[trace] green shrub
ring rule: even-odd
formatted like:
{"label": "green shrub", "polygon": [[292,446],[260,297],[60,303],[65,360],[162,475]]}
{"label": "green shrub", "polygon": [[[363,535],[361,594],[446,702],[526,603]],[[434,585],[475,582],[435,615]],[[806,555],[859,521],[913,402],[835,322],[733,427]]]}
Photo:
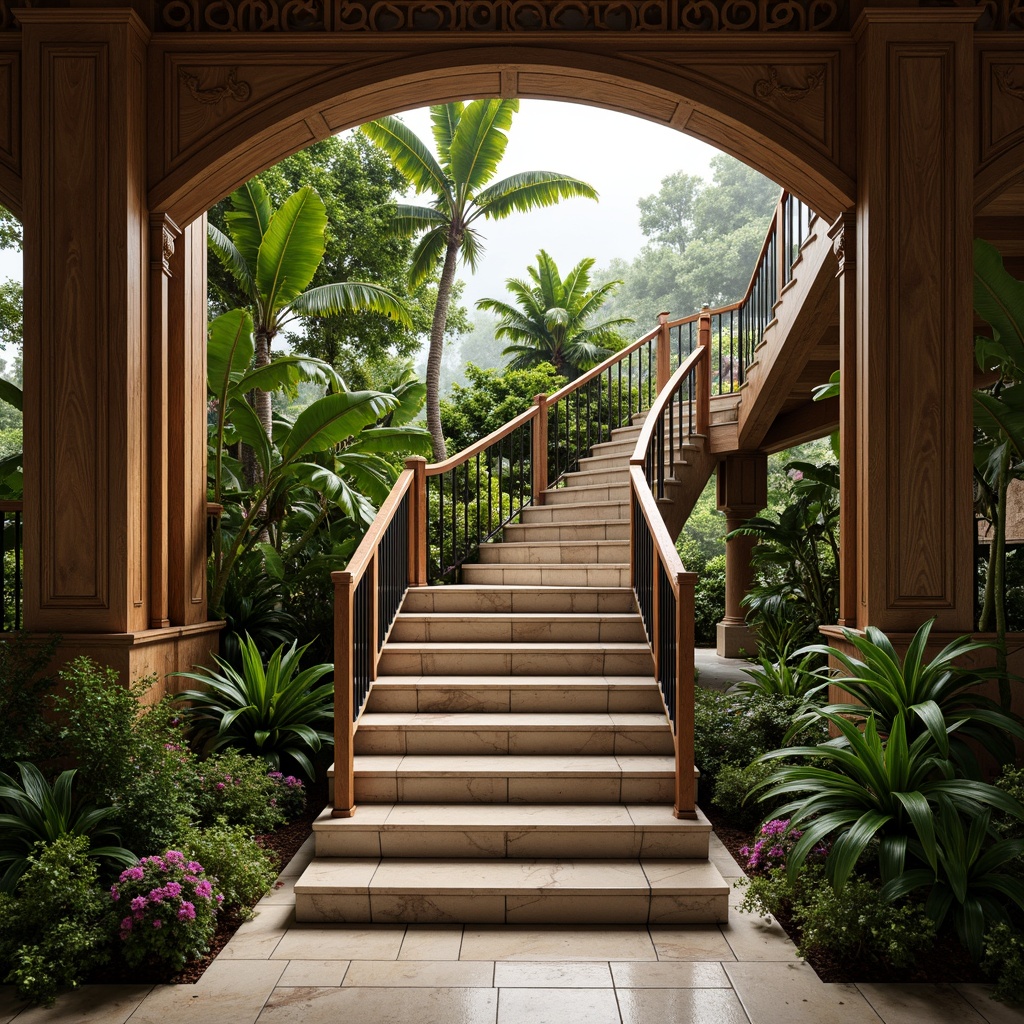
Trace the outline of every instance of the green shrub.
{"label": "green shrub", "polygon": [[212,826],[220,820],[229,825],[244,825],[252,832],[269,832],[287,819],[276,801],[279,786],[268,774],[266,761],[231,749],[215,753],[197,767],[194,807],[197,821],[203,826]]}
{"label": "green shrub", "polygon": [[724,553],[708,559],[703,568],[699,570],[694,597],[695,605],[694,609],[695,645],[699,647],[715,646],[717,639],[717,624],[725,616],[725,571],[726,557]]}
{"label": "green shrub", "polygon": [[301,779],[292,775],[285,775],[278,771],[270,771],[268,776],[276,786],[276,793],[271,798],[271,803],[276,805],[282,812],[286,821],[291,821],[299,817],[307,806],[307,794],[306,789]]}
{"label": "green shrub", "polygon": [[175,699],[190,704],[185,713],[196,728],[196,738],[209,752],[234,746],[262,759],[274,769],[280,769],[282,757],[292,759],[309,778],[316,777],[309,755],[318,753],[323,745],[333,746],[333,733],[323,727],[333,724],[333,683],[320,681],[335,670],[333,664],[323,663],[299,670],[305,649],[294,643],[285,651],[283,644],[275,650],[268,662],[264,663],[254,642],[247,636],[242,645],[242,670],[238,671],[215,655],[216,669],[204,668],[180,675],[204,684],[207,689],[182,691]]}
{"label": "green shrub", "polygon": [[216,914],[224,898],[207,876],[201,863],[189,860],[178,850],[168,850],[163,854],[143,858],[139,864],[125,870],[110,891],[113,907],[111,919],[116,922],[122,956],[129,967],[154,962],[167,964],[176,970],[207,952],[215,930]]}
{"label": "green shrub", "polygon": [[125,687],[114,670],[101,668],[87,658],[77,658],[59,674],[66,685],[66,696],[53,699],[64,726],[61,735],[71,756],[80,764],[80,780],[94,797],[117,808],[117,822],[124,843],[138,855],[167,848],[191,819],[194,774],[193,759],[176,724],[176,712],[167,700],[146,708],[141,702],[154,680],[144,679]]}
{"label": "green shrub", "polygon": [[749,695],[765,695],[808,699],[827,685],[815,671],[820,658],[816,653],[807,653],[798,661],[785,650],[775,661],[762,652],[759,659],[759,667],[744,669],[747,679],[737,684],[739,691]]}
{"label": "green shrub", "polygon": [[54,687],[54,681],[43,673],[55,653],[58,637],[39,638],[18,632],[0,643],[0,771],[10,774],[18,761],[47,762],[58,753],[55,725],[45,717],[46,698]]}
{"label": "green shrub", "polygon": [[986,973],[994,982],[994,998],[1016,1003],[1024,1001],[1024,936],[1019,931],[1004,923],[1000,923],[991,928],[985,937],[985,955],[982,966]]}
{"label": "green shrub", "polygon": [[755,761],[748,765],[722,764],[715,779],[713,803],[724,812],[730,825],[737,828],[754,828],[770,810],[755,799],[747,800],[751,793],[773,771],[770,766],[760,761]]}
{"label": "green shrub", "polygon": [[274,857],[256,844],[251,833],[243,826],[218,824],[208,828],[188,830],[182,838],[181,845],[187,856],[203,865],[207,876],[224,895],[224,908],[246,910],[272,889],[278,873]]}
{"label": "green shrub", "polygon": [[67,834],[49,844],[38,844],[13,894],[0,893],[0,961],[7,969],[3,982],[14,985],[20,998],[50,1005],[60,990],[76,986],[93,968],[108,960],[109,932],[105,925],[108,902],[98,882],[96,862],[89,856],[89,842],[86,836]]}

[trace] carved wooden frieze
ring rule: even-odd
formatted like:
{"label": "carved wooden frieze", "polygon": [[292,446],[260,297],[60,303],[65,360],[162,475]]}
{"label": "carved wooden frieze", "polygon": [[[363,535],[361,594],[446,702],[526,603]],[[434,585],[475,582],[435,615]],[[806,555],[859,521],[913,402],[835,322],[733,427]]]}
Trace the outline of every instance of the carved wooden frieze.
{"label": "carved wooden frieze", "polygon": [[841,31],[849,28],[849,4],[843,0],[164,0],[159,13],[160,31],[237,32],[351,32],[442,31],[465,32],[595,31],[790,32]]}
{"label": "carved wooden frieze", "polygon": [[982,87],[980,98],[980,162],[984,165],[1024,140],[1024,53],[1016,50],[986,51],[981,57]]}
{"label": "carved wooden frieze", "polygon": [[809,52],[788,55],[782,54],[770,63],[753,62],[746,54],[686,56],[664,52],[657,54],[656,59],[663,66],[669,65],[683,77],[692,81],[698,87],[713,88],[715,93],[729,97],[742,106],[753,110],[757,119],[770,119],[801,138],[817,151],[839,162],[837,152],[840,75],[840,56],[839,52]]}

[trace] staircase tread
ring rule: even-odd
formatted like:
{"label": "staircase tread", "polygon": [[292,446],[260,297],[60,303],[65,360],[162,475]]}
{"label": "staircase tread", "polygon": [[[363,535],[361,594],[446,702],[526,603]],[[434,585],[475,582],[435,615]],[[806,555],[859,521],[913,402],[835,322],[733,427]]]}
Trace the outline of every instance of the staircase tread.
{"label": "staircase tread", "polygon": [[416,712],[364,712],[359,721],[359,729],[386,728],[419,729],[442,728],[483,729],[527,728],[531,730],[568,730],[573,729],[597,731],[648,728],[661,730],[669,728],[665,715],[653,712],[462,712],[420,711]]}
{"label": "staircase tread", "polygon": [[610,621],[616,623],[627,623],[639,620],[639,615],[636,611],[622,612],[537,612],[489,611],[448,611],[444,612],[424,611],[400,611],[401,620],[418,621],[423,620],[449,622],[484,619],[511,618],[519,621],[568,622]]}
{"label": "staircase tread", "polygon": [[477,652],[486,650],[498,653],[518,653],[541,652],[548,653],[555,649],[567,653],[578,653],[586,651],[622,651],[631,652],[641,649],[650,650],[648,642],[602,641],[571,643],[563,641],[539,642],[504,641],[500,642],[429,641],[399,642],[388,641],[382,650],[394,653],[409,653],[419,651],[434,653],[448,649]]}
{"label": "staircase tread", "polygon": [[708,860],[598,859],[346,858],[315,858],[295,883],[295,893],[346,893],[371,891],[382,894],[413,895],[453,892],[472,894],[507,892],[543,894],[605,895],[612,891],[648,893],[660,895],[728,895],[729,886],[713,864]]}
{"label": "staircase tread", "polygon": [[582,830],[587,831],[711,832],[711,822],[698,810],[698,820],[675,819],[671,805],[587,804],[429,804],[397,803],[392,804],[361,804],[356,815],[349,818],[332,818],[330,806],[313,822],[313,831],[390,831],[401,830],[432,831],[500,829],[516,830],[525,828],[548,831]]}
{"label": "staircase tread", "polygon": [[519,777],[582,776],[617,777],[626,774],[635,777],[674,777],[674,759],[672,755],[652,755],[490,754],[471,755],[447,754],[355,754],[354,761],[356,774],[418,775],[428,777],[506,777],[512,775]]}
{"label": "staircase tread", "polygon": [[509,689],[551,689],[580,688],[657,690],[657,683],[652,677],[639,675],[633,676],[574,675],[558,676],[479,676],[469,681],[466,676],[431,675],[427,676],[392,676],[382,675],[374,683],[374,688],[393,687],[408,689],[441,688],[478,689],[482,688]]}

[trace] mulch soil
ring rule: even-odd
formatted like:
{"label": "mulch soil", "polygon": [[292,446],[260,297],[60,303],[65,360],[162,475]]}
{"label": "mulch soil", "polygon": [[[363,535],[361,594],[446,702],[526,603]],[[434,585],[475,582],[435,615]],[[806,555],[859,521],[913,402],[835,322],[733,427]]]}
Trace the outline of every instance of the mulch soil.
{"label": "mulch soil", "polygon": [[[931,953],[912,969],[895,969],[883,963],[867,959],[860,961],[846,957],[841,959],[818,953],[813,954],[806,959],[823,982],[908,983],[947,984],[970,983],[983,983],[989,980],[969,957],[950,928],[946,927],[937,938]],[[745,859],[740,853],[740,849],[754,843],[748,832],[730,827],[713,806],[702,808],[712,823],[716,834],[742,869]],[[799,928],[788,914],[779,914],[778,922],[795,944],[799,945],[801,937]]]}

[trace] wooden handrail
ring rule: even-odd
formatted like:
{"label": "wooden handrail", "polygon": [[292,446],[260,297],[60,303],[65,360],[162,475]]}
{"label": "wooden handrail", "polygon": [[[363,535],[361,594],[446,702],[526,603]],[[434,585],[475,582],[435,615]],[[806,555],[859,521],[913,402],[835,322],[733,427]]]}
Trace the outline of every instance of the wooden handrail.
{"label": "wooden handrail", "polygon": [[561,400],[608,369],[658,336],[660,329],[660,325],[623,349],[616,352],[604,361],[567,384],[548,397],[549,406]]}
{"label": "wooden handrail", "polygon": [[4,500],[0,502],[0,512],[23,512],[23,501],[19,500]]}
{"label": "wooden handrail", "polygon": [[413,469],[406,469],[399,476],[387,498],[380,508],[372,524],[349,560],[345,570],[332,572],[332,582],[351,581],[353,585],[359,583],[373,559],[380,541],[391,522],[403,498],[413,483],[414,473]]}
{"label": "wooden handrail", "polygon": [[675,582],[680,575],[691,575],[696,579],[696,573],[687,573],[654,498],[649,488],[641,466],[636,465],[631,458],[630,473],[630,480],[634,496],[637,498],[641,511],[653,538],[655,550],[675,588]]}
{"label": "wooden handrail", "polygon": [[471,458],[499,441],[519,427],[533,419],[539,413],[536,403],[487,436],[475,442],[463,451],[440,463],[427,464],[426,471],[427,476],[435,476],[461,466]]}
{"label": "wooden handrail", "polygon": [[673,374],[666,387],[662,389],[643,423],[633,454],[630,459],[630,465],[644,465],[656,426],[665,408],[690,372],[704,359],[708,358],[707,348],[702,346],[695,349]]}

